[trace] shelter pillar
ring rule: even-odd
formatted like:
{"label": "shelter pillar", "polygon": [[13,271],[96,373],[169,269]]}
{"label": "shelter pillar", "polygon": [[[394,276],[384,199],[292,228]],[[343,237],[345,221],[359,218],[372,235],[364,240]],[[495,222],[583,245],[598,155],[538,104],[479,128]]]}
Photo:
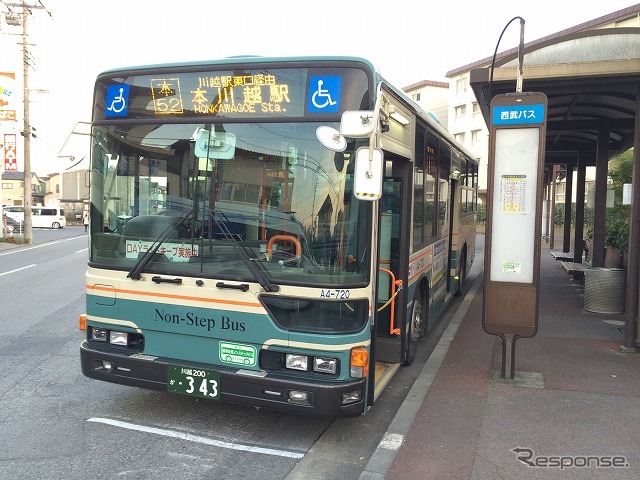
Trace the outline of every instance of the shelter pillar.
{"label": "shelter pillar", "polygon": [[609,128],[601,128],[598,132],[598,138],[596,158],[595,200],[594,207],[593,246],[592,267],[604,267],[605,248],[606,208],[607,185],[609,150],[609,139],[610,133]]}
{"label": "shelter pillar", "polygon": [[553,164],[551,170],[550,180],[549,187],[550,191],[549,195],[550,199],[549,208],[550,212],[549,217],[549,227],[550,249],[555,248],[555,232],[556,198],[556,181],[558,173],[559,165]]}
{"label": "shelter pillar", "polygon": [[563,252],[570,252],[571,222],[572,201],[573,191],[573,176],[574,162],[570,159],[566,164],[565,193],[564,225],[563,236]]}
{"label": "shelter pillar", "polygon": [[576,191],[576,212],[574,236],[574,262],[581,263],[584,246],[584,223],[585,205],[586,171],[587,155],[586,151],[578,151],[577,168]]}
{"label": "shelter pillar", "polygon": [[550,216],[550,179],[551,175],[549,170],[549,166],[545,165],[544,169],[543,178],[543,196],[542,219],[542,235],[546,243],[549,243],[551,234],[550,223],[549,214]]}
{"label": "shelter pillar", "polygon": [[627,281],[625,313],[625,347],[631,348],[635,346],[640,348],[640,329],[638,323],[638,318],[640,290],[639,272],[640,266],[640,149],[636,144],[640,138],[640,89],[636,94],[636,102],[634,132],[634,164],[632,182],[633,193],[630,217],[630,231],[627,274]]}

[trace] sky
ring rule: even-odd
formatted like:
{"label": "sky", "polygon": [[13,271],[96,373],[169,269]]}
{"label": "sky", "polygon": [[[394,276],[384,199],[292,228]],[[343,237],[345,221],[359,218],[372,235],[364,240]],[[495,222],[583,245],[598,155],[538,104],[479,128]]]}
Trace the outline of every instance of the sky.
{"label": "sky", "polygon": [[[235,2],[210,0],[41,0],[44,9],[33,9],[27,21],[32,67],[29,72],[30,123],[37,131],[31,142],[31,170],[42,176],[63,171],[71,165],[69,158],[58,158],[59,152],[79,158],[89,152],[89,137],[72,135],[72,140],[61,149],[77,122],[90,122],[93,84],[99,72],[117,67],[174,62],[213,60],[238,55],[285,56],[338,55],[364,57],[372,62],[386,79],[401,88],[422,80],[447,81],[446,72],[493,55],[501,33],[510,20],[517,16],[525,19],[525,43],[633,5],[633,0],[600,2],[589,0],[465,0],[436,2],[425,0],[270,0],[243,0]],[[9,26],[2,21],[0,29],[0,72],[16,72],[15,97],[22,98],[22,66],[21,27]],[[501,40],[499,52],[517,47],[520,35],[519,22],[512,22]],[[23,129],[21,100],[18,105],[17,132]],[[0,12],[7,12],[7,6],[20,0],[0,0]],[[18,166],[22,171],[21,137],[18,137]],[[2,121],[0,129],[6,132],[8,122]],[[30,5],[39,5],[39,0],[26,0]]]}

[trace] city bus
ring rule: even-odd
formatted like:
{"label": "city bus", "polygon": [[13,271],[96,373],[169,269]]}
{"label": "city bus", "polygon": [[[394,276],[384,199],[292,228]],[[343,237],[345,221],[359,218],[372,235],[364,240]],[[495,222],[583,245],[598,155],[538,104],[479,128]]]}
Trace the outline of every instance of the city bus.
{"label": "city bus", "polygon": [[438,122],[382,77],[368,60],[347,57],[274,58],[238,57],[209,62],[146,66],[106,71],[97,77],[94,90],[91,144],[89,254],[86,278],[86,313],[80,317],[80,329],[87,331],[80,350],[83,375],[93,379],[213,400],[303,414],[343,417],[365,414],[401,365],[413,363],[421,336],[428,334],[450,299],[461,292],[473,259],[477,200],[477,161]]}

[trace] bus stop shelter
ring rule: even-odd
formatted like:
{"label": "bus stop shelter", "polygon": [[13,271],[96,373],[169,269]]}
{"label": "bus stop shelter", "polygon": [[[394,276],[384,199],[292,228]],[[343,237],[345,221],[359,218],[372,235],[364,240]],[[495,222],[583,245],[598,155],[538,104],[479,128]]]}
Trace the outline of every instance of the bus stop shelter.
{"label": "bus stop shelter", "polygon": [[[566,204],[563,248],[567,251],[571,242],[570,207],[574,187],[576,195],[576,217],[573,240],[575,261],[581,261],[584,235],[585,171],[587,166],[596,166],[592,267],[603,267],[604,259],[608,161],[613,157],[633,147],[635,139],[640,139],[640,23],[640,4],[602,18],[597,21],[611,24],[617,17],[626,19],[636,17],[635,26],[611,28],[602,28],[567,30],[527,44],[524,49],[523,92],[543,92],[548,98],[548,103],[545,159],[550,171],[555,172],[554,165],[566,165]],[[640,148],[634,148],[634,171],[628,263],[626,279],[625,322],[625,347],[640,346],[638,334],[640,219]],[[515,92],[518,63],[518,50],[513,49],[497,56],[492,76],[491,67],[471,68],[469,80],[486,123],[490,124],[489,105],[495,95]],[[577,183],[573,186],[573,170],[577,170]]]}

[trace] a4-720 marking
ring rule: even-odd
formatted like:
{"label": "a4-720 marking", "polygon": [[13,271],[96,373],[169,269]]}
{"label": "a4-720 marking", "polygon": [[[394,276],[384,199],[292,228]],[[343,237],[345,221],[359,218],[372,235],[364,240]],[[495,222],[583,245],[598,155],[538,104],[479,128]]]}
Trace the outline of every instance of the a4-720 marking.
{"label": "a4-720 marking", "polygon": [[344,300],[349,299],[350,295],[350,290],[346,289],[322,289],[320,295],[321,298],[329,298],[333,299]]}

